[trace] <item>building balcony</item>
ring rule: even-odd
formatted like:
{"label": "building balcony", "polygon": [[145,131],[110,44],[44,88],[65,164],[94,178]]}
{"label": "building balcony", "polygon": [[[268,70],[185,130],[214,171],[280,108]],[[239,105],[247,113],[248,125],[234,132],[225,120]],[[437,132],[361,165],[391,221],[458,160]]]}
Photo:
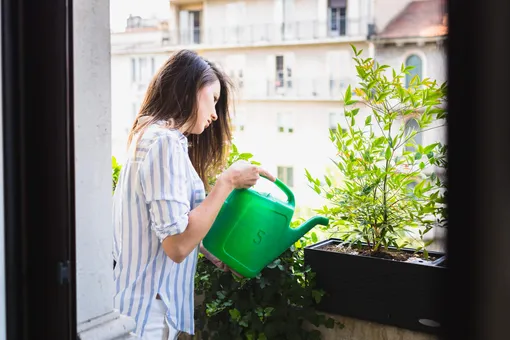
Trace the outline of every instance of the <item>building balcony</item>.
{"label": "building balcony", "polygon": [[189,45],[224,46],[247,46],[287,44],[317,42],[340,41],[349,41],[366,37],[368,30],[367,21],[359,19],[353,20],[342,18],[335,23],[316,21],[301,21],[282,23],[276,23],[258,24],[228,27],[228,26],[219,27],[170,30],[168,44],[184,46]]}
{"label": "building balcony", "polygon": [[342,100],[346,90],[349,85],[355,86],[355,79],[346,78],[340,79],[335,79],[323,77],[321,78],[306,78],[288,79],[284,81],[263,79],[243,81],[235,80],[236,88],[242,100],[296,100],[300,101],[305,100],[323,100],[327,101],[332,100]]}

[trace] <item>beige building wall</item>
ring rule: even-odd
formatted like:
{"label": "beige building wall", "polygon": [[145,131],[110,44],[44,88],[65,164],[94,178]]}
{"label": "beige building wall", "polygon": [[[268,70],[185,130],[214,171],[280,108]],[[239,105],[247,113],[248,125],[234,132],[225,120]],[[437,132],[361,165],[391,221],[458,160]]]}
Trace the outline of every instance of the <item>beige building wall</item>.
{"label": "beige building wall", "polygon": [[[213,0],[199,2],[184,0],[170,1],[170,10],[175,22],[169,22],[170,42],[163,45],[155,32],[140,34],[124,33],[112,35],[112,153],[122,162],[125,158],[125,148],[127,133],[142,100],[150,77],[175,50],[188,47],[221,66],[236,84],[236,98],[233,120],[235,127],[234,140],[240,151],[254,154],[254,159],[287,182],[291,182],[298,206],[306,218],[311,214],[310,209],[320,207],[324,202],[308,185],[305,175],[305,168],[318,177],[334,168],[330,158],[335,156],[335,151],[329,139],[329,131],[343,115],[343,96],[348,85],[356,86],[357,80],[350,43],[365,51],[364,56],[373,58],[374,48],[367,40],[368,24],[375,18],[377,23],[384,24],[408,3],[402,0],[393,9],[384,7],[380,0],[347,0],[345,23],[342,34],[332,34],[330,13],[327,0],[300,0],[288,1],[276,0],[225,1]],[[200,41],[180,40],[182,24],[179,20],[190,11],[201,11]],[[408,52],[407,48],[383,50],[377,47],[376,55],[379,62],[398,68]],[[431,76],[444,80],[440,54],[426,46],[418,47],[414,49],[424,49]],[[279,196],[280,192],[268,182],[262,180],[255,188]],[[442,136],[426,132],[423,138],[425,143]],[[357,122],[363,124],[367,111],[362,107]],[[185,40],[191,37],[185,32]]]}

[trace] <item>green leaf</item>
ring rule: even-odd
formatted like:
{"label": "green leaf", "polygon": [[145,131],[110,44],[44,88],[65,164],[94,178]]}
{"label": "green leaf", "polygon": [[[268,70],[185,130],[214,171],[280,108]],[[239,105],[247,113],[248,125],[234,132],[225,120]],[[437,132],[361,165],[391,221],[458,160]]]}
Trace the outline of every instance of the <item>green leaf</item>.
{"label": "green leaf", "polygon": [[313,242],[315,243],[318,242],[318,238],[315,232],[313,232],[311,233],[312,241]]}
{"label": "green leaf", "polygon": [[239,311],[235,308],[229,310],[230,317],[236,322],[240,320],[241,315]]}
{"label": "green leaf", "polygon": [[325,175],[324,176],[325,180],[328,186],[331,187],[332,183],[329,177]]}
{"label": "green leaf", "polygon": [[378,97],[376,101],[379,102],[383,101],[385,98],[391,94],[391,92],[384,92],[382,93],[378,96]]}
{"label": "green leaf", "polygon": [[419,166],[422,171],[425,167],[425,163],[424,162],[420,162]]}
{"label": "green leaf", "polygon": [[320,291],[316,290],[312,290],[312,295],[314,299],[317,304],[321,301],[323,295]]}
{"label": "green leaf", "polygon": [[356,57],[357,57],[361,54],[363,50],[359,50],[359,52],[353,44],[350,44],[351,47]]}
{"label": "green leaf", "polygon": [[239,156],[240,159],[247,160],[253,157],[253,154],[249,153],[241,153]]}
{"label": "green leaf", "polygon": [[350,85],[349,84],[345,92],[344,98],[344,102],[346,105],[350,105],[348,104],[351,100],[352,96],[352,90]]}
{"label": "green leaf", "polygon": [[266,317],[267,317],[271,316],[272,312],[276,309],[273,307],[267,307],[264,309],[264,313]]}
{"label": "green leaf", "polygon": [[365,126],[367,126],[371,124],[371,120],[372,116],[369,115],[365,120]]}
{"label": "green leaf", "polygon": [[430,153],[440,144],[438,143],[433,143],[435,144],[431,144],[425,147],[423,153],[428,155]]}
{"label": "green leaf", "polygon": [[248,318],[244,318],[244,317],[239,321],[239,325],[246,328],[249,326],[248,322]]}
{"label": "green leaf", "polygon": [[422,154],[419,152],[418,151],[415,155],[415,160],[420,160],[422,158]]}
{"label": "green leaf", "polygon": [[390,160],[391,156],[391,148],[388,146],[386,149],[385,154],[385,158],[387,161]]}

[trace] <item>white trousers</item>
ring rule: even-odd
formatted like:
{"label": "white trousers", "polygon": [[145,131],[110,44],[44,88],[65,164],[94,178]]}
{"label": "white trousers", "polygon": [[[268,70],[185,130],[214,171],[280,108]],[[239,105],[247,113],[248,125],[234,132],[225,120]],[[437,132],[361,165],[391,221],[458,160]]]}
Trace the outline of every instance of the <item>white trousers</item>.
{"label": "white trousers", "polygon": [[167,310],[167,308],[163,301],[158,299],[155,299],[152,304],[148,319],[145,327],[144,334],[141,340],[177,340],[180,332],[168,324],[165,317]]}

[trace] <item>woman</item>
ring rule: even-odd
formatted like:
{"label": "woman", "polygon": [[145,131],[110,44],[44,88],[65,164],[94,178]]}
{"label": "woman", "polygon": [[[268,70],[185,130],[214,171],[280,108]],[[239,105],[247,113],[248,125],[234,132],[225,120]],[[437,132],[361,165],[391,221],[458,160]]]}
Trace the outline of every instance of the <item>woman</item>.
{"label": "woman", "polygon": [[247,188],[253,186],[262,174],[274,182],[274,177],[262,169],[247,162],[236,162],[220,175],[215,185],[205,198],[205,191],[208,177],[223,167],[231,136],[229,125],[229,83],[225,75],[212,64],[191,51],[184,50],[175,54],[164,64],[151,81],[142,106],[129,134],[129,157],[120,174],[113,201],[115,279],[116,289],[113,305],[122,313],[133,317],[137,323],[136,334],[143,339],[176,339],[180,332],[194,333],[193,297],[194,279],[198,254],[200,250],[221,269],[229,270],[203,248],[201,242],[209,230],[227,196],[236,188]]}

